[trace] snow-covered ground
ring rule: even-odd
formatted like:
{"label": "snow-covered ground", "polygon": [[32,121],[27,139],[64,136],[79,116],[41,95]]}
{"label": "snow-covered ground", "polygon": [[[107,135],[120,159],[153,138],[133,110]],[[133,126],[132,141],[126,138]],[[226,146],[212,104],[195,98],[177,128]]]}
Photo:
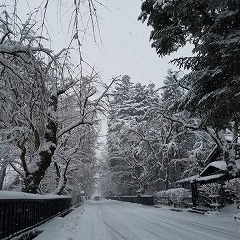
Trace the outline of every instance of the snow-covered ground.
{"label": "snow-covered ground", "polygon": [[99,201],[88,201],[65,217],[63,218],[57,218],[49,223],[40,228],[47,229],[34,240],[240,240],[240,221],[234,221],[233,212],[233,207],[226,208],[223,212],[216,214],[201,215],[196,213],[171,211],[167,208],[157,208],[129,203],[110,200],[103,200]]}

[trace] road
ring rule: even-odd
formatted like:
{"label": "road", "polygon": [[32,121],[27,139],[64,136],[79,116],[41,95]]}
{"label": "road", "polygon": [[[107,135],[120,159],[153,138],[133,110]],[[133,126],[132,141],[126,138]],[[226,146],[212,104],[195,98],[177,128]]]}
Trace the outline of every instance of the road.
{"label": "road", "polygon": [[162,208],[157,208],[130,203],[107,200],[99,201],[88,201],[84,206],[77,209],[44,232],[35,239],[38,240],[114,240],[240,240],[240,223],[234,221],[231,215],[224,214],[216,215],[202,215],[194,213],[184,212],[177,212]]}

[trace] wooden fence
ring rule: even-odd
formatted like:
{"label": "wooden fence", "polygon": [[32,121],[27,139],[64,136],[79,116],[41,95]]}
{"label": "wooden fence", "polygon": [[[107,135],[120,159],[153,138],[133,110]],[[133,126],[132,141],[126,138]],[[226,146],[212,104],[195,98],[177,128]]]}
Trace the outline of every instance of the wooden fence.
{"label": "wooden fence", "polygon": [[71,197],[52,197],[54,198],[48,197],[45,200],[42,196],[40,199],[33,198],[33,199],[24,198],[24,199],[0,199],[0,239],[10,239],[14,236],[20,234],[20,233],[32,228],[34,226],[49,219],[70,208],[71,204]]}

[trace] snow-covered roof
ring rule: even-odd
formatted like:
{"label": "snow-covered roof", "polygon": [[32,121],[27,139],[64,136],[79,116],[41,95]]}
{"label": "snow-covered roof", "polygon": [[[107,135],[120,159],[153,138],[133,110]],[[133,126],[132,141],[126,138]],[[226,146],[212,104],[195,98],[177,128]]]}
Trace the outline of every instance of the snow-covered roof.
{"label": "snow-covered roof", "polygon": [[[227,169],[227,165],[225,161],[216,161],[209,163],[203,170],[200,174],[201,176],[209,167],[213,167],[221,171],[226,171]],[[237,169],[240,171],[240,160],[236,160]]]}
{"label": "snow-covered roof", "polygon": [[209,166],[212,166],[221,170],[226,170],[226,162],[224,161],[215,161],[211,163],[210,162]]}
{"label": "snow-covered roof", "polygon": [[204,172],[207,171],[205,170],[212,166],[213,167],[214,167],[220,170],[224,170],[222,171],[226,170],[226,162],[224,161],[216,161],[209,163],[203,170],[200,175]]}
{"label": "snow-covered roof", "polygon": [[190,177],[189,177],[176,181],[176,183],[180,183],[191,182],[195,180],[199,177],[199,175],[195,175]]}
{"label": "snow-covered roof", "polygon": [[199,182],[207,182],[214,179],[219,179],[219,178],[224,176],[226,174],[222,173],[221,174],[217,174],[201,177],[200,175],[196,175],[186,178],[180,180],[175,183],[183,183],[190,182],[190,183],[194,181]]}
{"label": "snow-covered roof", "polygon": [[209,180],[218,179],[221,177],[222,177],[226,174],[222,173],[221,174],[217,174],[201,177],[197,178],[196,181],[199,182],[206,182],[204,181],[208,182]]}
{"label": "snow-covered roof", "polygon": [[[201,182],[209,181],[214,179],[218,179],[221,177],[225,176],[225,171],[227,170],[227,166],[225,161],[216,161],[209,163],[200,174],[201,175],[196,175],[186,178],[176,181],[176,183],[183,183],[190,182],[190,183],[194,181]],[[213,167],[217,169],[215,173],[215,174],[204,176],[202,176],[207,169],[209,169],[209,167]],[[237,169],[240,171],[240,160],[236,160]],[[223,172],[220,172],[221,171]]]}
{"label": "snow-covered roof", "polygon": [[49,199],[64,198],[68,198],[71,196],[64,196],[54,195],[46,194],[48,195],[32,194],[22,192],[8,191],[0,191],[0,200],[3,199]]}

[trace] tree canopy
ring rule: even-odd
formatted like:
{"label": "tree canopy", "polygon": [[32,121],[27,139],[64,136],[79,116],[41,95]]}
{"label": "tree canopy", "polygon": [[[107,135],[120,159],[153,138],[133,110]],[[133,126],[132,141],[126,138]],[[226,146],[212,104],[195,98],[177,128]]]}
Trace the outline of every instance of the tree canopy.
{"label": "tree canopy", "polygon": [[220,129],[228,127],[230,122],[240,120],[239,111],[240,103],[239,94],[240,86],[239,82],[240,74],[239,64],[240,56],[240,2],[237,0],[178,0],[147,0],[142,3],[142,13],[138,18],[153,28],[150,37],[152,41],[152,47],[155,48],[158,55],[163,56],[176,51],[188,43],[193,44],[193,56],[189,57],[185,57],[172,60],[179,66],[193,71],[190,74],[186,75],[184,79],[189,89],[180,106],[201,117],[203,123],[214,126]]}

